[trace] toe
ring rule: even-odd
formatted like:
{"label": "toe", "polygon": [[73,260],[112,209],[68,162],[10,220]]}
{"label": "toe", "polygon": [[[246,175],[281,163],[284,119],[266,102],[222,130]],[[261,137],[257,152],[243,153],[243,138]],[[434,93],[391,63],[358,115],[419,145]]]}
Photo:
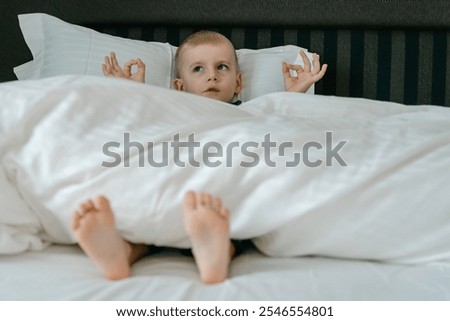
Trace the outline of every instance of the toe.
{"label": "toe", "polygon": [[89,204],[90,200],[88,200],[80,204],[80,214],[82,214],[82,215],[90,211],[90,206]]}
{"label": "toe", "polygon": [[93,201],[90,198],[86,203],[87,210],[90,211],[94,210],[95,208]]}
{"label": "toe", "polygon": [[212,205],[211,195],[207,193],[202,193],[201,196],[201,204],[205,206],[209,206],[208,207]]}
{"label": "toe", "polygon": [[95,205],[98,210],[102,212],[109,211],[111,210],[109,201],[105,196],[101,195],[96,198],[96,200]]}
{"label": "toe", "polygon": [[195,209],[196,207],[196,193],[192,192],[193,191],[188,191],[185,195],[183,201],[183,207],[185,211],[190,211]]}
{"label": "toe", "polygon": [[220,198],[218,197],[214,197],[212,200],[212,207],[214,211],[219,212],[221,210],[222,206],[222,202]]}
{"label": "toe", "polygon": [[228,219],[229,215],[229,210],[226,208],[221,208],[219,214],[223,217]]}

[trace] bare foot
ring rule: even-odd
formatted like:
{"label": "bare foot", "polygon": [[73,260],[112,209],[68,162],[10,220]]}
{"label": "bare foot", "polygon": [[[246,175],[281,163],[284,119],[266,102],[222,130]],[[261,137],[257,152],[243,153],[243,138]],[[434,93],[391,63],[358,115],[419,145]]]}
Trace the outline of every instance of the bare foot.
{"label": "bare foot", "polygon": [[112,280],[124,279],[130,275],[130,257],[132,253],[132,245],[122,237],[116,227],[113,213],[107,198],[103,196],[98,196],[94,201],[88,200],[80,204],[79,210],[74,213],[72,224],[72,228],[81,247],[87,255],[97,266],[105,278]]}
{"label": "bare foot", "polygon": [[215,198],[208,194],[204,193],[187,192],[184,198],[183,204],[185,229],[192,243],[192,251],[200,273],[201,280],[205,283],[210,284],[222,282],[227,278],[229,265],[234,252],[234,247],[230,241],[229,232],[229,223],[228,210],[222,206],[221,198]]}

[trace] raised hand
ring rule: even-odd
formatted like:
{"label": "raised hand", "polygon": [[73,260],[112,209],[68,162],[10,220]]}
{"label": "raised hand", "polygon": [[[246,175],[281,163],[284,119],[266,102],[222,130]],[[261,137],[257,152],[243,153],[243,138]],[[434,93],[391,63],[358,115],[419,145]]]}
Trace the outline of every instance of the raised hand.
{"label": "raised hand", "polygon": [[[284,80],[284,86],[286,91],[293,92],[300,92],[305,93],[310,87],[313,84],[320,80],[325,74],[328,66],[324,64],[321,69],[319,58],[317,54],[313,53],[313,61],[312,66],[305,52],[302,49],[299,53],[304,63],[303,69],[300,65],[288,64],[285,62],[282,63],[282,69]],[[292,77],[290,70],[296,71],[297,75]]]}
{"label": "raised hand", "polygon": [[[111,52],[110,56],[105,56],[104,63],[102,66],[103,74],[108,77],[112,77],[123,78],[143,83],[145,82],[145,65],[140,58],[130,60],[126,62],[123,68],[121,68],[117,60],[115,53]],[[137,71],[133,73],[132,68],[136,65],[137,67]]]}

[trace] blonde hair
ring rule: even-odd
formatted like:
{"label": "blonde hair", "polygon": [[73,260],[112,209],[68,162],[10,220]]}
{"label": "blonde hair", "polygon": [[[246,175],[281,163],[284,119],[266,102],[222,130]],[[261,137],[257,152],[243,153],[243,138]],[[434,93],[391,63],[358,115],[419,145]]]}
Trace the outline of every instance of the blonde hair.
{"label": "blonde hair", "polygon": [[179,78],[180,64],[180,59],[181,53],[185,47],[192,46],[196,46],[204,44],[215,44],[226,43],[230,45],[233,49],[235,58],[235,62],[237,71],[239,70],[238,61],[237,55],[234,46],[229,39],[220,33],[214,31],[204,30],[196,32],[187,37],[177,49],[175,56],[175,60],[176,74]]}

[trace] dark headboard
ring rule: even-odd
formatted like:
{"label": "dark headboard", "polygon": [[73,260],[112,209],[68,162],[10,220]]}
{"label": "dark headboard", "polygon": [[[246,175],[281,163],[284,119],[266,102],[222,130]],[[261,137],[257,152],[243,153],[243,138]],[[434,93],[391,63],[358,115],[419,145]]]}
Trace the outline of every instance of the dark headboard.
{"label": "dark headboard", "polygon": [[357,97],[393,101],[408,104],[432,104],[450,106],[450,0],[444,0],[291,0],[230,0],[226,1],[210,0],[79,0],[75,1],[57,0],[40,1],[30,0],[1,0],[0,41],[2,48],[0,52],[0,81],[16,80],[12,68],[32,58],[20,32],[16,15],[21,13],[42,12],[56,16],[68,22],[87,26],[102,32],[120,36],[151,41],[162,41],[177,45],[191,32],[206,28],[220,31],[230,38],[237,48],[260,48],[290,44],[299,45],[319,54],[322,62],[329,64],[326,77],[315,86],[317,94]]}

